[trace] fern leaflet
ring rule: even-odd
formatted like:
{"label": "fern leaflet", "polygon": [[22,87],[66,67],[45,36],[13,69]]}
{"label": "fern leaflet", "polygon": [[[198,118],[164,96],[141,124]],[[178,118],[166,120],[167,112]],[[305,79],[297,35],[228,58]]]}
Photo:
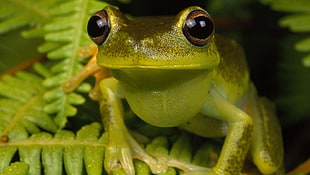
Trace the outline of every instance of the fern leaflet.
{"label": "fern leaflet", "polygon": [[0,173],[0,175],[26,175],[29,169],[29,167],[26,163],[20,162],[14,162],[16,163],[12,163],[10,166],[6,167],[3,173]]}
{"label": "fern leaflet", "polygon": [[51,132],[54,132],[58,129],[52,118],[43,111],[45,104],[43,99],[43,95],[46,91],[42,84],[42,78],[37,75],[31,73],[23,72],[18,72],[15,77],[10,75],[4,76],[0,82],[0,136],[7,136],[11,140],[19,140],[27,137],[28,133],[36,133],[41,131],[40,127],[41,128]]}

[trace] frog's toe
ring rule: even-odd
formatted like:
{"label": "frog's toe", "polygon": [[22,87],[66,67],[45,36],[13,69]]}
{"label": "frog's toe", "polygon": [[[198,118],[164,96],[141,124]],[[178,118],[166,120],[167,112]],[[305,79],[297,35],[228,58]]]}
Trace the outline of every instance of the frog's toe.
{"label": "frog's toe", "polygon": [[[157,174],[163,173],[167,171],[168,170],[167,159],[159,157],[157,159],[153,159],[153,163],[150,163],[148,164],[152,172],[152,173]],[[146,160],[144,161],[148,162],[151,160]]]}
{"label": "frog's toe", "polygon": [[135,173],[132,157],[132,153],[130,147],[126,146],[119,147],[121,146],[117,145],[110,145],[106,147],[105,154],[105,159],[104,164],[105,168],[110,175],[113,171],[120,169],[123,169],[126,174],[130,175],[134,175]]}
{"label": "frog's toe", "polygon": [[130,142],[133,149],[133,157],[138,159],[146,163],[149,167],[153,174],[157,174],[166,172],[168,169],[168,159],[165,157],[163,157],[159,156],[155,158],[151,156],[139,145],[133,140],[130,141]]}

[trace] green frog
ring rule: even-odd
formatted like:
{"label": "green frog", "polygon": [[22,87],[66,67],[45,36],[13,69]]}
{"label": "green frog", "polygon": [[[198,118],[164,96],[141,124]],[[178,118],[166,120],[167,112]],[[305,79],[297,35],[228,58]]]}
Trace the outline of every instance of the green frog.
{"label": "green frog", "polygon": [[[176,16],[164,17],[137,17],[129,20],[118,10],[112,7],[107,7],[93,15],[88,21],[88,33],[93,42],[98,46],[97,64],[110,72],[112,76],[101,80],[99,84],[100,97],[99,98],[104,127],[108,137],[108,143],[105,153],[105,169],[109,173],[116,169],[122,168],[128,175],[135,174],[132,158],[137,158],[148,164],[153,173],[165,172],[169,166],[182,169],[186,174],[199,175],[232,175],[241,174],[245,159],[249,156],[253,162],[262,174],[279,174],[283,161],[283,149],[281,131],[278,121],[275,115],[273,104],[265,98],[258,96],[255,88],[249,77],[249,73],[243,49],[234,41],[226,38],[215,33],[214,21],[206,11],[200,7],[192,6],[181,11]],[[124,116],[122,104],[123,98],[127,101],[131,109],[137,116],[149,124],[159,127],[178,127],[187,131],[203,137],[226,137],[217,163],[212,169],[200,167],[162,156],[152,156],[141,147],[130,133],[124,123]]]}

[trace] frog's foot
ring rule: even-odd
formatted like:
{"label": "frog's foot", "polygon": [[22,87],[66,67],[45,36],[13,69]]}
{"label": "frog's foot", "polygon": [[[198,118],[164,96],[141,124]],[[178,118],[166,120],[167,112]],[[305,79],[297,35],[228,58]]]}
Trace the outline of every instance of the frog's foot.
{"label": "frog's foot", "polygon": [[[167,159],[163,157],[154,158],[144,151],[144,150],[134,139],[129,133],[125,132],[119,133],[116,135],[116,132],[111,133],[110,131],[109,142],[105,150],[105,158],[104,165],[106,170],[110,175],[114,171],[119,169],[123,169],[127,175],[134,175],[135,171],[133,163],[133,158],[139,159],[146,163],[151,169],[152,173],[156,174],[165,172],[168,168]],[[113,137],[114,134],[117,137]]]}
{"label": "frog's foot", "polygon": [[206,171],[210,169],[185,162],[172,158],[166,155],[161,155],[157,154],[152,156],[143,149],[131,135],[129,132],[121,132],[116,133],[114,130],[109,133],[109,142],[105,152],[105,163],[104,165],[106,170],[110,175],[114,171],[120,169],[124,170],[126,174],[130,175],[134,175],[135,171],[132,159],[138,159],[142,161],[148,165],[152,173],[155,174],[163,173],[167,171],[168,167],[172,167],[177,168],[186,172]]}

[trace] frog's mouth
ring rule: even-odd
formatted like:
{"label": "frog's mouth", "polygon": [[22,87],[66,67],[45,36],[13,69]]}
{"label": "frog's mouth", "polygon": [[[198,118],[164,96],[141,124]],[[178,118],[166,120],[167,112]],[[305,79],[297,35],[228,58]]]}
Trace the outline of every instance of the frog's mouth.
{"label": "frog's mouth", "polygon": [[158,51],[151,50],[150,53],[141,49],[137,51],[128,50],[124,51],[110,51],[106,48],[101,48],[98,53],[97,58],[97,65],[110,69],[149,69],[156,70],[154,69],[163,70],[180,70],[203,69],[209,69],[213,68],[218,65],[220,61],[220,57],[217,52],[213,51],[206,50],[203,48],[198,52],[193,53],[194,51],[190,50],[184,54],[185,51],[178,53],[171,52],[162,50]]}
{"label": "frog's mouth", "polygon": [[101,66],[110,69],[141,69],[158,70],[184,70],[201,69],[208,69],[214,65],[191,64],[181,65],[182,64],[168,65],[153,65],[139,64],[125,65],[111,64],[97,63]]}
{"label": "frog's mouth", "polygon": [[185,82],[193,78],[203,75],[207,75],[210,71],[209,69],[158,69],[158,67],[155,69],[148,67],[139,68],[141,67],[136,67],[134,68],[111,69],[111,72],[115,78],[119,80],[120,82],[136,87],[141,87],[164,88],[168,86],[180,84],[180,83]]}

